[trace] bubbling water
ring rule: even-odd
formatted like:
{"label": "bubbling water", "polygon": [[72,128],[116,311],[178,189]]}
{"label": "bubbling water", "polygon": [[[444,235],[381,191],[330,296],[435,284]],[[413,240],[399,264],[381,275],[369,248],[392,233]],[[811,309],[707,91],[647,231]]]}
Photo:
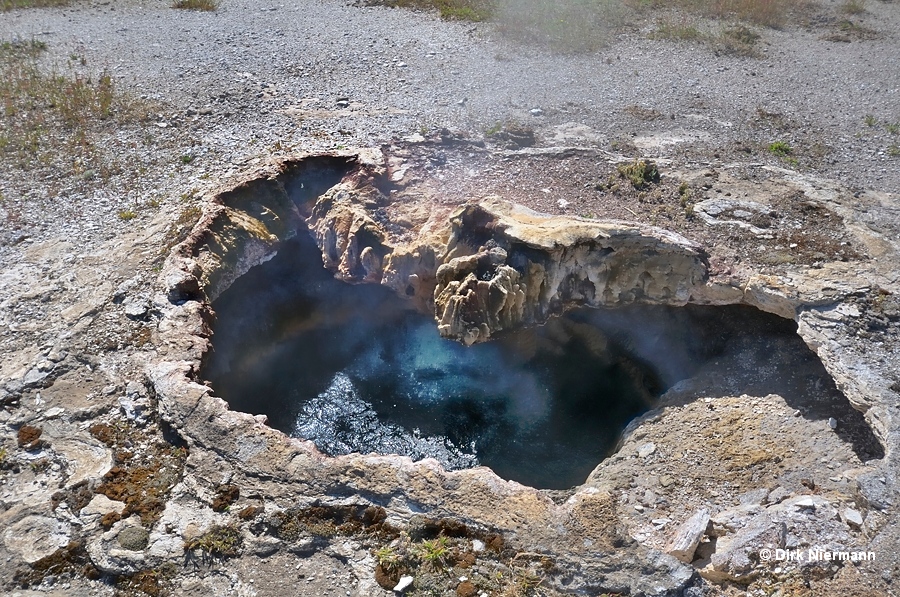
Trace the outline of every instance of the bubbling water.
{"label": "bubbling water", "polygon": [[544,326],[503,335],[495,341],[468,347],[440,337],[433,320],[410,309],[407,301],[376,285],[352,286],[333,279],[323,267],[316,245],[304,236],[282,246],[277,257],[243,276],[213,304],[217,315],[213,351],[208,356],[203,373],[233,409],[267,415],[272,426],[294,436],[312,440],[324,453],[336,455],[354,452],[404,454],[414,459],[435,458],[450,470],[486,464],[502,477],[542,488],[566,488],[580,483],[613,448],[627,422],[648,408],[659,387],[653,372],[621,350],[596,327],[570,318],[555,319]]}

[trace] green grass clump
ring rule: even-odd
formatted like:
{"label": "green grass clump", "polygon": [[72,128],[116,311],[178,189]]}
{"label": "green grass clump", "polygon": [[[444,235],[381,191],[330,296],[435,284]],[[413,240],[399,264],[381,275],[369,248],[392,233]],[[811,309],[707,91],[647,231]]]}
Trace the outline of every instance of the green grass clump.
{"label": "green grass clump", "polygon": [[660,174],[657,167],[654,162],[647,160],[636,160],[626,164],[620,164],[617,168],[620,176],[628,180],[634,188],[640,190],[649,186],[650,184],[659,182],[660,178]]}
{"label": "green grass clump", "polygon": [[424,541],[414,547],[414,555],[421,561],[423,565],[434,570],[439,570],[445,568],[449,563],[450,552],[449,545],[449,539],[443,535],[435,539]]}
{"label": "green grass clump", "polygon": [[119,219],[125,221],[129,221],[137,217],[137,215],[135,211],[131,209],[123,210],[118,211],[118,215]]}
{"label": "green grass clump", "polygon": [[793,149],[787,142],[781,141],[776,141],[768,145],[768,151],[774,155],[778,157],[785,157],[789,156],[793,154]]}

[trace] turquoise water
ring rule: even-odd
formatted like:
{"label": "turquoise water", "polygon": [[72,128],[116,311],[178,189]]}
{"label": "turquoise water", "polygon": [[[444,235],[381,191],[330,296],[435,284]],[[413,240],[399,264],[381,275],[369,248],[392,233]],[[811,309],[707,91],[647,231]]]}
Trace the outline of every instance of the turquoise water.
{"label": "turquoise water", "polygon": [[504,478],[543,488],[566,488],[580,483],[613,448],[626,422],[647,409],[660,384],[649,370],[635,377],[635,363],[584,325],[561,321],[470,348],[440,337],[433,320],[409,309],[409,304],[386,289],[371,285],[353,286],[335,280],[321,266],[321,259],[313,243],[305,238],[286,244],[275,258],[245,275],[217,300],[214,346],[202,373],[234,410],[267,415],[272,426],[294,436],[312,439],[322,451],[333,455],[353,452],[402,453],[415,459],[433,457],[452,469],[486,464]]}

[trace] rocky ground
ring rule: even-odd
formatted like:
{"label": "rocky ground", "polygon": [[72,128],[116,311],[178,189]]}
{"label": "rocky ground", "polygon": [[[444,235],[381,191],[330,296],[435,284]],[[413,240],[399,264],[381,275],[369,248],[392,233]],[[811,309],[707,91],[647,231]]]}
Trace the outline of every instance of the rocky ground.
{"label": "rocky ground", "polygon": [[[552,594],[564,591],[666,594],[894,595],[897,591],[896,470],[898,359],[897,256],[900,123],[900,4],[870,0],[862,14],[846,17],[837,2],[814,3],[804,19],[781,30],[761,29],[754,56],[731,55],[705,43],[650,39],[654,15],[592,54],[567,55],[508,39],[488,24],[446,23],[428,14],[326,1],[285,5],[225,1],[216,12],[175,11],[165,2],[78,2],[68,7],[0,12],[0,41],[37,40],[46,43],[39,65],[71,77],[110,74],[117,96],[112,117],[87,126],[88,144],[68,142],[72,126],[48,121],[35,153],[4,150],[0,182],[0,425],[0,577],[4,594],[377,595],[398,576],[393,555],[416,569],[418,594]],[[382,146],[397,211],[418,231],[415,216],[446,213],[466,199],[497,195],[550,214],[631,221],[676,231],[711,252],[710,278],[741,296],[707,295],[703,301],[742,301],[799,320],[800,332],[836,381],[843,415],[815,411],[829,379],[806,375],[798,390],[756,382],[760,372],[739,346],[706,371],[669,391],[657,412],[630,429],[619,452],[600,466],[583,487],[564,494],[533,492],[483,476],[449,477],[424,465],[360,459],[345,466],[401,473],[403,491],[382,487],[368,496],[385,509],[355,510],[359,496],[310,474],[310,482],[284,474],[332,466],[294,462],[277,472],[258,463],[298,452],[256,453],[272,436],[243,437],[239,457],[179,427],[177,409],[159,419],[157,389],[146,373],[174,356],[196,360],[205,346],[190,309],[161,300],[159,276],[170,249],[185,238],[214,192],[290,153]],[[770,565],[757,559],[762,546],[872,550],[877,560],[855,564]],[[698,514],[703,527],[692,567],[662,555],[682,524]],[[636,185],[620,168],[636,158],[654,159],[661,176]],[[571,545],[530,520],[547,522],[596,542],[569,553]],[[416,517],[414,493],[448,496],[445,503]],[[866,413],[865,421],[846,425],[849,404]],[[848,427],[861,430],[863,441],[843,434]],[[454,482],[478,493],[453,494]],[[494,512],[519,504],[506,519]],[[790,375],[768,371],[777,383]]]}

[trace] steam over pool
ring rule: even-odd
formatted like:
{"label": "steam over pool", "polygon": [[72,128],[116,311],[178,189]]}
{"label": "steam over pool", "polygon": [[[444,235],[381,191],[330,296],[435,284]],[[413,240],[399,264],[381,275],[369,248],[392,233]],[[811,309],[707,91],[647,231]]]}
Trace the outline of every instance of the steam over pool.
{"label": "steam over pool", "polygon": [[400,453],[416,459],[433,457],[452,470],[485,464],[502,477],[543,488],[564,488],[583,482],[592,469],[611,451],[627,421],[647,409],[656,387],[655,377],[611,344],[598,328],[573,318],[560,318],[541,328],[516,332],[493,342],[469,347],[441,338],[432,319],[411,310],[407,302],[386,289],[372,285],[352,286],[336,280],[321,265],[321,258],[313,242],[305,237],[285,244],[275,258],[238,279],[214,304],[217,316],[213,350],[202,372],[233,409],[269,416],[269,424],[293,436],[311,439],[324,453]]}

